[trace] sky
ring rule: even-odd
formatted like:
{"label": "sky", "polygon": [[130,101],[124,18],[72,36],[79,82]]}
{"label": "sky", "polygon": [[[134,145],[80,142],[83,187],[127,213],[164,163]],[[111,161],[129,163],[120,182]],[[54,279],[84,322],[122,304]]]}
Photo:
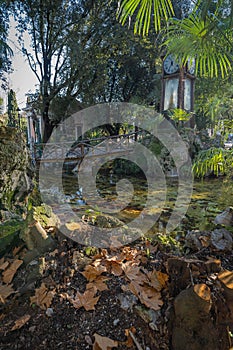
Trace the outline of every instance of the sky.
{"label": "sky", "polygon": [[[37,86],[35,86],[38,82],[34,74],[31,70],[26,60],[26,56],[25,58],[20,51],[15,34],[16,33],[15,28],[15,24],[13,20],[11,20],[11,24],[9,34],[9,45],[13,51],[14,55],[12,58],[12,63],[13,73],[7,76],[9,88],[14,90],[16,94],[18,105],[20,109],[24,108],[26,104],[26,98],[28,98],[24,95],[28,92],[34,92]],[[4,98],[5,104],[5,108],[7,103],[7,94],[1,93]]]}

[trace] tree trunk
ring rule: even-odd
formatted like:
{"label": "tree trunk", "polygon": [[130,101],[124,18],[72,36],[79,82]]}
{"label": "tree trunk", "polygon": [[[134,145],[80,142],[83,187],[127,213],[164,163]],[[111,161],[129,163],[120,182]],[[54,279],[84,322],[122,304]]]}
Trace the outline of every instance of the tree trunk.
{"label": "tree trunk", "polygon": [[201,276],[207,278],[208,275],[215,274],[221,270],[221,266],[220,261],[216,259],[205,262],[197,259],[187,259],[175,257],[168,259],[168,270],[170,282],[169,285],[169,295],[174,298],[174,306],[170,312],[169,331],[172,345],[171,350],[228,350],[231,345],[228,330],[232,331],[231,327],[233,318],[233,286],[233,273],[230,271],[219,272],[218,279],[222,285],[222,291],[218,283],[211,289],[204,283],[195,283]]}
{"label": "tree trunk", "polygon": [[49,118],[49,107],[50,103],[46,100],[43,105],[44,105],[43,112],[43,118],[44,126],[42,142],[45,143],[47,143],[52,133],[54,126],[52,122]]}

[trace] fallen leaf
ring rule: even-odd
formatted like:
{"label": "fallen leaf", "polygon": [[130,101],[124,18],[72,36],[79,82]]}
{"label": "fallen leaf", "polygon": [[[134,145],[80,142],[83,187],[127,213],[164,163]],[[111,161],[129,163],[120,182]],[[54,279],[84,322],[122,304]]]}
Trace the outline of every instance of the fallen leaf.
{"label": "fallen leaf", "polygon": [[15,259],[10,265],[3,273],[3,282],[7,284],[11,283],[17,270],[23,262],[23,260],[21,260]]}
{"label": "fallen leaf", "polygon": [[218,278],[222,283],[224,285],[231,290],[233,289],[233,272],[228,270],[226,270],[218,274]]}
{"label": "fallen leaf", "polygon": [[122,344],[124,345],[128,348],[132,348],[134,344],[134,342],[130,334],[130,330],[134,335],[136,333],[136,329],[133,327],[129,328],[131,329],[125,329],[125,335],[127,336],[127,340]]}
{"label": "fallen leaf", "polygon": [[90,282],[94,281],[94,280],[104,272],[106,271],[106,267],[105,267],[101,265],[97,266],[87,265],[85,268],[84,272],[81,272],[84,277]]}
{"label": "fallen leaf", "polygon": [[135,296],[139,297],[140,288],[141,288],[140,284],[135,281],[131,281],[130,283],[126,285],[122,285],[121,288],[124,292],[126,292],[131,291]]}
{"label": "fallen leaf", "polygon": [[104,264],[106,265],[108,272],[114,274],[112,275],[118,276],[122,275],[123,272],[122,267],[122,259],[115,255],[113,256],[104,260]]}
{"label": "fallen leaf", "polygon": [[131,291],[134,295],[138,297],[141,303],[145,305],[147,307],[155,310],[156,311],[160,309],[163,304],[162,300],[160,299],[161,295],[158,291],[154,289],[154,288],[144,284],[144,285],[139,284],[137,281],[131,281],[129,285],[124,285],[121,287],[123,291]]}
{"label": "fallen leaf", "polygon": [[165,289],[168,279],[168,275],[159,271],[154,270],[152,271],[147,272],[147,276],[149,280],[148,284],[157,290],[157,291],[161,291],[164,287]]}
{"label": "fallen leaf", "polygon": [[130,281],[136,280],[139,283],[144,283],[147,279],[146,275],[144,274],[140,271],[140,267],[135,263],[130,262],[130,264],[128,263],[123,264],[123,270],[125,274]]}
{"label": "fallen leaf", "polygon": [[144,304],[147,307],[152,309],[156,311],[160,309],[163,304],[163,302],[161,299],[160,300],[161,294],[151,287],[142,287],[139,294],[139,298],[140,302]]}
{"label": "fallen leaf", "polygon": [[10,295],[13,293],[14,293],[14,289],[12,288],[12,284],[8,285],[0,285],[0,301],[1,303],[5,303],[5,299]]}
{"label": "fallen leaf", "polygon": [[31,316],[27,314],[23,316],[17,320],[16,320],[14,325],[11,329],[11,331],[22,328],[29,320],[31,317]]}
{"label": "fallen leaf", "polygon": [[13,256],[16,256],[19,251],[21,250],[22,246],[18,246],[20,247],[16,247],[14,248],[12,254],[13,252]]}
{"label": "fallen leaf", "polygon": [[82,294],[78,292],[77,293],[75,299],[68,297],[68,300],[72,303],[74,307],[78,309],[82,307],[84,307],[86,311],[95,310],[95,306],[97,303],[100,297],[100,296],[95,297],[96,289],[88,289]]}
{"label": "fallen leaf", "polygon": [[121,276],[123,272],[121,263],[120,263],[116,261],[112,261],[110,264],[111,268],[111,273],[116,276]]}
{"label": "fallen leaf", "polygon": [[9,263],[10,262],[6,261],[4,263],[4,257],[2,262],[2,260],[1,258],[0,265],[0,270],[4,270],[8,267]]}
{"label": "fallen leaf", "polygon": [[86,289],[93,289],[93,288],[100,291],[108,290],[108,286],[104,282],[110,279],[104,276],[98,276],[94,281],[87,284]]}
{"label": "fallen leaf", "polygon": [[55,294],[55,293],[54,289],[53,291],[48,290],[44,283],[42,283],[40,287],[41,288],[36,289],[35,292],[35,296],[31,297],[30,298],[31,304],[35,303],[37,305],[42,309],[44,310],[50,307],[52,300]]}
{"label": "fallen leaf", "polygon": [[105,337],[101,336],[96,333],[94,334],[95,340],[95,341],[93,345],[93,350],[110,350],[114,347],[117,347],[118,345],[118,341],[115,341],[107,337]]}

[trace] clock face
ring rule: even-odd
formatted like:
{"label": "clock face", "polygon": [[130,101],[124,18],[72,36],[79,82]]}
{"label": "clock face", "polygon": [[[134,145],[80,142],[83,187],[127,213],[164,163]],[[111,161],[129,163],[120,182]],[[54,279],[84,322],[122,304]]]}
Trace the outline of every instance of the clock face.
{"label": "clock face", "polygon": [[169,55],[165,58],[164,63],[164,72],[168,74],[171,74],[176,72],[177,70],[178,72],[179,66],[175,61],[172,56],[173,55]]}

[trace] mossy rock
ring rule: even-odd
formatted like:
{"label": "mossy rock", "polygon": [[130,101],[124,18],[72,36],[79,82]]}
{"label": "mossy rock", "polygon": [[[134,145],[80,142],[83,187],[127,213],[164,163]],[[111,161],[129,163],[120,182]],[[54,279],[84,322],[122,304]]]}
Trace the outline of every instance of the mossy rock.
{"label": "mossy rock", "polygon": [[11,220],[10,220],[0,224],[0,255],[2,255],[6,250],[13,242],[19,238],[19,235],[24,225],[23,221]]}
{"label": "mossy rock", "polygon": [[124,223],[117,218],[114,217],[109,215],[99,214],[101,215],[97,215],[94,221],[94,224],[99,227],[108,228],[120,227],[124,225]]}
{"label": "mossy rock", "polygon": [[53,212],[51,207],[45,204],[41,204],[43,205],[35,207],[33,209],[33,218],[39,222],[42,226],[43,227],[54,227],[58,225],[59,221],[57,217]]}

